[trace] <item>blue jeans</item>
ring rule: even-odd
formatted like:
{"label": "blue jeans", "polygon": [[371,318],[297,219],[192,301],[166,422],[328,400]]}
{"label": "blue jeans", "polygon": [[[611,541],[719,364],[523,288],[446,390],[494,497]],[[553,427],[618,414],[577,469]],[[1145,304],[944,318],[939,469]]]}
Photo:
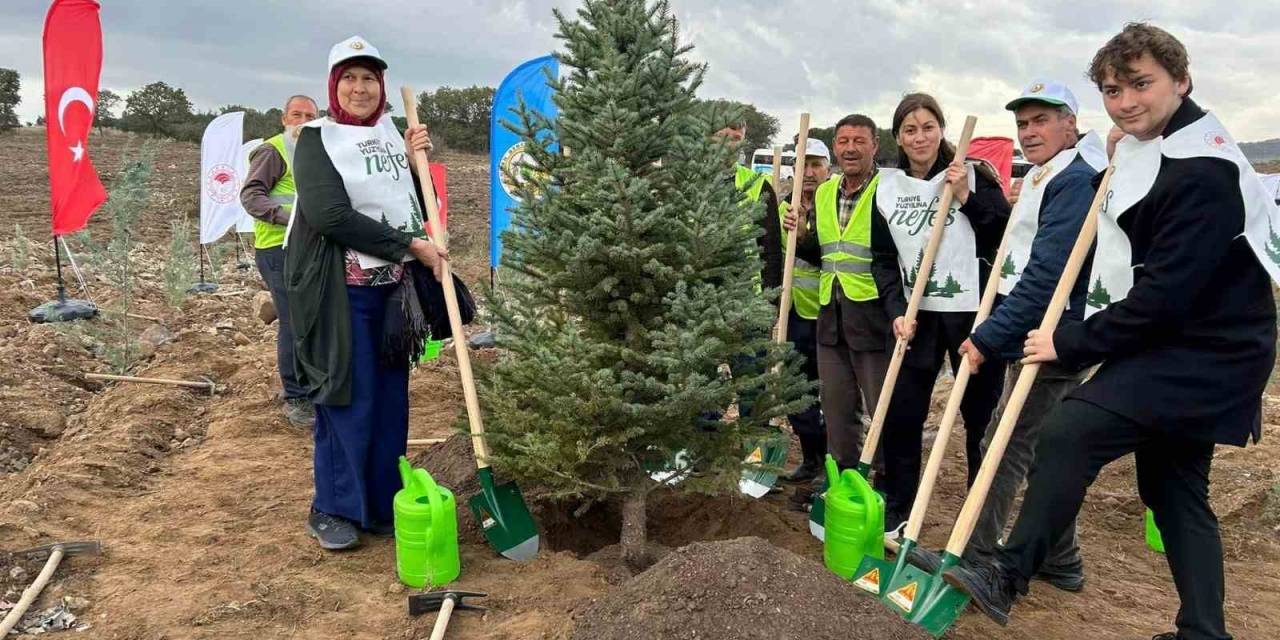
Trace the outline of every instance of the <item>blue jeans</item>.
{"label": "blue jeans", "polygon": [[408,367],[390,368],[379,363],[379,349],[388,297],[395,290],[395,285],[375,287],[347,286],[352,329],[352,394],[349,406],[316,405],[314,473],[316,494],[313,504],[315,510],[349,519],[366,530],[376,524],[390,524],[393,517],[392,500],[402,485],[397,465],[398,457],[405,454],[408,429]]}

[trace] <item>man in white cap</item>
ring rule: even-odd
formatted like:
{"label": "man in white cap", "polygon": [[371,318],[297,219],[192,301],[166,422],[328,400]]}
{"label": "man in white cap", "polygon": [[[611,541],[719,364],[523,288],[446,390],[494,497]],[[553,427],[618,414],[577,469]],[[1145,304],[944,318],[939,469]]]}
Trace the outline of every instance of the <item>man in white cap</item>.
{"label": "man in white cap", "polygon": [[[804,372],[811,383],[819,380],[817,360],[816,325],[821,306],[819,302],[821,268],[797,255],[795,259],[792,284],[792,307],[788,321],[788,338],[804,361]],[[798,467],[783,478],[790,482],[806,482],[817,476],[822,467],[822,460],[827,451],[825,430],[820,405],[816,403],[802,412],[790,415],[789,420],[800,442],[802,453],[802,460]],[[818,187],[830,178],[830,153],[825,143],[815,138],[808,138],[805,151],[799,203],[796,208],[799,215],[809,221],[814,210],[814,197]],[[794,191],[778,206],[779,215],[784,218],[795,197]],[[783,231],[782,242],[785,251],[787,236]],[[802,499],[805,492],[798,492]]]}
{"label": "man in white cap", "polygon": [[[1002,260],[999,293],[1002,298],[990,317],[981,323],[960,347],[975,371],[987,361],[1011,360],[1006,374],[1005,395],[986,432],[982,449],[986,451],[1023,365],[1019,364],[1026,334],[1040,324],[1095,193],[1091,180],[1106,164],[1105,146],[1095,132],[1081,138],[1077,131],[1077,100],[1065,84],[1041,79],[1030,83],[1022,94],[1005,107],[1014,113],[1019,141],[1025,157],[1032,164],[1010,217],[1006,255]],[[1043,365],[1017,422],[964,555],[965,561],[989,563],[997,549],[1015,498],[1030,468],[1043,420],[1059,401],[1083,382],[1085,371],[1055,363]],[[1064,590],[1075,592],[1084,588],[1083,566],[1073,524],[1056,542],[1037,576]],[[1064,321],[1079,321],[1083,315],[1086,279],[1077,280]],[[934,572],[940,561],[936,554],[919,547],[911,555],[912,562]]]}

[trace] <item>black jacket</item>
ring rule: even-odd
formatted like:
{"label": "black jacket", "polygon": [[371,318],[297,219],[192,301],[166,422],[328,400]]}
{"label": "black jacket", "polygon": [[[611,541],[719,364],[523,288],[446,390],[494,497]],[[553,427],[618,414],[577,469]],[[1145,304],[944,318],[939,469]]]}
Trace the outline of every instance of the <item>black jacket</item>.
{"label": "black jacket", "polygon": [[345,249],[349,248],[393,262],[399,262],[407,252],[412,236],[364,215],[352,208],[341,176],[334,167],[323,145],[319,128],[303,128],[295,152],[293,167],[297,188],[298,202],[285,256],[285,274],[294,340],[298,380],[317,404],[349,406],[351,393],[351,326],[345,278]]}
{"label": "black jacket", "polygon": [[[976,255],[979,265],[979,297],[985,288],[991,267],[1012,208],[998,182],[977,170],[974,190],[960,208],[970,222],[975,235]],[[936,312],[920,310],[917,317],[917,328],[904,360],[904,365],[918,367],[935,367],[939,354],[957,349],[970,334],[976,314],[972,312]],[[909,301],[904,293],[902,272],[898,260],[898,252],[883,212],[878,209],[872,219],[872,269],[881,301],[890,320],[905,315]],[[946,169],[947,165],[940,156],[924,179],[931,179]],[[895,339],[890,329],[888,336],[890,343]]]}
{"label": "black jacket", "polygon": [[[1059,360],[1072,367],[1103,363],[1093,378],[1071,395],[1149,426],[1181,437],[1243,446],[1251,435],[1260,437],[1261,397],[1274,363],[1276,336],[1276,312],[1270,279],[1243,236],[1244,214],[1237,166],[1226,160],[1202,157],[1173,160],[1165,157],[1150,193],[1117,219],[1131,243],[1135,282],[1125,298],[1082,322],[1062,324],[1053,335]],[[1186,98],[1164,131],[1166,136],[1198,120],[1205,112]]]}

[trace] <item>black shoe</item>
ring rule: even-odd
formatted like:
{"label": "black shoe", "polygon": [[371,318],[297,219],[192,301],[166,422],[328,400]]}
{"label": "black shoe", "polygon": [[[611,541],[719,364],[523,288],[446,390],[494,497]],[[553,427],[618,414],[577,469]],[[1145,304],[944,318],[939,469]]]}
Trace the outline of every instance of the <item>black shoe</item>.
{"label": "black shoe", "polygon": [[375,523],[365,530],[364,531],[376,537],[385,538],[391,538],[395,536],[395,528],[394,523],[390,522],[386,523]]}
{"label": "black shoe", "polygon": [[1175,632],[1166,632],[1164,633],[1158,634],[1152,637],[1152,640],[1179,640],[1179,635]]}
{"label": "black shoe", "polygon": [[792,483],[800,483],[810,481],[818,475],[818,467],[815,463],[806,460],[799,465],[792,471],[782,478],[785,482]]}
{"label": "black shoe", "polygon": [[312,510],[308,520],[308,530],[311,535],[316,538],[323,549],[330,550],[340,550],[353,548],[359,545],[360,541],[358,531],[354,524],[344,518]]}
{"label": "black shoe", "polygon": [[947,570],[943,575],[946,583],[970,595],[974,604],[986,615],[1003,627],[1008,624],[1009,612],[1016,599],[1016,590],[1011,579],[998,564],[970,567],[958,565]]}
{"label": "black shoe", "polygon": [[936,574],[942,563],[942,557],[940,553],[923,547],[914,547],[907,556],[907,562],[912,565],[931,575]]}
{"label": "black shoe", "polygon": [[899,541],[904,534],[907,523],[907,519],[902,516],[886,513],[885,518],[885,531],[884,536],[886,540],[895,541]]}
{"label": "black shoe", "polygon": [[1061,569],[1054,567],[1042,567],[1033,578],[1044,581],[1057,588],[1066,592],[1077,593],[1083,590],[1086,580],[1082,566],[1070,569]]}

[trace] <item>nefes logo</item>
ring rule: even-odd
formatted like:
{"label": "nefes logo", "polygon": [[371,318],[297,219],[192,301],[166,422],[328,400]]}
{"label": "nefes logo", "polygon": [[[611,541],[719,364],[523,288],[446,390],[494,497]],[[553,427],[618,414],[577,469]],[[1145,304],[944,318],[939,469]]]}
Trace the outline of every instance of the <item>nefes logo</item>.
{"label": "nefes logo", "polygon": [[[926,204],[921,196],[917,195],[897,196],[893,212],[886,218],[889,224],[906,228],[909,236],[916,236],[926,227],[931,227],[935,216],[940,198],[936,196]],[[949,226],[955,222],[954,206],[948,213],[945,225]]]}
{"label": "nefes logo", "polygon": [[364,158],[365,162],[367,175],[371,176],[377,173],[392,173],[395,180],[399,180],[403,171],[407,171],[409,167],[406,154],[396,149],[395,143],[371,139],[356,144],[358,150]]}

